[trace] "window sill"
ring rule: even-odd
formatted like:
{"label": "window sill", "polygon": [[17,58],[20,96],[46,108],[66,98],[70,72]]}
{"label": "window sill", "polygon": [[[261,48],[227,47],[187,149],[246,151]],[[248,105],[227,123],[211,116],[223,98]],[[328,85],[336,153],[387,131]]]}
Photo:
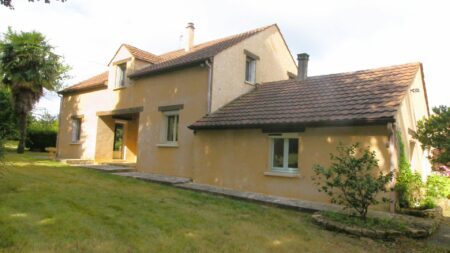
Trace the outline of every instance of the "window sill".
{"label": "window sill", "polygon": [[296,173],[297,174],[291,173],[287,173],[271,172],[264,172],[264,175],[267,176],[281,177],[290,178],[299,178],[300,176],[300,175]]}
{"label": "window sill", "polygon": [[155,145],[158,147],[165,147],[172,148],[176,148],[180,147],[178,145],[178,143],[163,143]]}
{"label": "window sill", "polygon": [[71,142],[70,145],[81,145],[81,142]]}
{"label": "window sill", "polygon": [[124,87],[117,87],[113,88],[113,91],[121,90],[127,88],[127,86],[122,86]]}
{"label": "window sill", "polygon": [[245,84],[255,86],[256,84],[256,82],[254,82],[244,81]]}

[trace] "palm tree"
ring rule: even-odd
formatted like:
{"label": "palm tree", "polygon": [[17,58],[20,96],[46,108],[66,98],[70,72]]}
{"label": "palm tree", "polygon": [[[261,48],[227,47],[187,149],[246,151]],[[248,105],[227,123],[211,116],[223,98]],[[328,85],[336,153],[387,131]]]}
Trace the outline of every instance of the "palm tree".
{"label": "palm tree", "polygon": [[17,150],[18,153],[24,153],[26,135],[27,121],[27,116],[41,97],[45,89],[51,91],[57,91],[62,85],[62,81],[67,77],[66,74],[69,69],[69,67],[63,63],[63,58],[53,52],[53,47],[46,41],[45,36],[38,32],[16,32],[9,28],[0,41],[0,85],[4,85],[11,90],[14,111],[18,118],[19,132],[19,144]]}

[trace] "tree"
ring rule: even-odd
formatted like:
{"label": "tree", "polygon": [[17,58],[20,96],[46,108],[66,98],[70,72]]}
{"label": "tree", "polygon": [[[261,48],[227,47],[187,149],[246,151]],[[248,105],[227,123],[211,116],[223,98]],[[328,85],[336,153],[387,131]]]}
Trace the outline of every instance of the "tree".
{"label": "tree", "polygon": [[[15,9],[14,8],[12,4],[12,0],[0,0],[0,5],[2,5],[11,9]],[[44,0],[45,3],[50,3],[50,0]],[[27,0],[30,2],[36,2],[33,0]],[[66,0],[59,0],[62,2],[68,1]],[[40,0],[36,0],[38,1]]]}
{"label": "tree", "polygon": [[0,76],[1,84],[10,88],[12,94],[13,106],[15,113],[18,117],[19,133],[19,144],[17,150],[18,153],[24,153],[27,123],[27,116],[31,111],[42,95],[45,89],[52,91],[58,90],[66,76],[69,67],[63,63],[63,58],[53,52],[54,48],[46,41],[45,36],[38,32],[24,32],[16,33],[9,28],[2,41],[0,41]]}
{"label": "tree", "polygon": [[447,106],[441,105],[441,106],[433,108],[434,115],[431,115],[428,119],[419,120],[417,124],[417,130],[413,137],[421,142],[423,148],[429,149],[433,148],[437,150],[437,152],[434,152],[434,156],[430,157],[432,162],[441,164],[448,165],[450,161],[450,138],[449,134],[450,130],[450,110]]}
{"label": "tree", "polygon": [[[329,169],[319,165],[314,165],[313,169],[316,175],[312,177],[319,187],[319,192],[324,192],[330,196],[332,203],[336,203],[353,210],[363,219],[365,219],[370,205],[379,203],[375,196],[380,192],[387,192],[386,184],[392,180],[393,174],[391,171],[385,175],[380,171],[377,177],[375,176],[378,165],[378,161],[374,152],[370,152],[369,148],[362,150],[362,154],[358,156],[359,152],[359,143],[347,146],[341,144],[337,147],[338,155],[330,154],[332,163]],[[384,197],[382,201],[387,201]]]}
{"label": "tree", "polygon": [[0,86],[0,109],[1,107],[0,114],[0,139],[8,139],[17,138],[17,121],[13,109],[13,105],[11,99],[11,92],[7,88]]}

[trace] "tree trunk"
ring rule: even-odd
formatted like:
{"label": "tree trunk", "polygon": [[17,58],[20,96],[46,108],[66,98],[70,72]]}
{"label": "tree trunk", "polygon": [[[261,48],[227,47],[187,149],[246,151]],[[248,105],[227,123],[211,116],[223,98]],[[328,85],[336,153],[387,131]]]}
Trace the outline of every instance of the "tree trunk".
{"label": "tree trunk", "polygon": [[24,153],[25,147],[26,134],[27,124],[27,115],[26,113],[22,113],[18,115],[19,127],[19,143],[17,149],[17,153],[22,154]]}

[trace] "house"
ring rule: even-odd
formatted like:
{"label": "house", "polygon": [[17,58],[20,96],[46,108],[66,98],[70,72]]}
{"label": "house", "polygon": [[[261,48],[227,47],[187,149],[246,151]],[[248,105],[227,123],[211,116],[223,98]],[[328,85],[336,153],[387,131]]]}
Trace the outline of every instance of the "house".
{"label": "house", "polygon": [[137,171],[192,178],[194,182],[241,190],[315,201],[328,201],[328,196],[318,192],[311,179],[313,164],[318,163],[325,165],[329,163],[329,156],[340,142],[347,144],[358,142],[376,151],[381,171],[396,171],[398,147],[395,133],[400,133],[413,168],[426,175],[429,167],[424,150],[411,138],[417,121],[428,116],[428,105],[421,63],[416,63],[352,72],[311,77],[307,75],[308,54],[298,54],[298,67],[276,24],[201,44],[194,44],[194,25],[188,23],[186,48],[158,55],[125,44],[121,45],[108,65],[108,71],[60,91],[62,95],[60,116],[61,120],[58,142],[58,158],[88,160],[99,163],[118,162],[136,163]]}

